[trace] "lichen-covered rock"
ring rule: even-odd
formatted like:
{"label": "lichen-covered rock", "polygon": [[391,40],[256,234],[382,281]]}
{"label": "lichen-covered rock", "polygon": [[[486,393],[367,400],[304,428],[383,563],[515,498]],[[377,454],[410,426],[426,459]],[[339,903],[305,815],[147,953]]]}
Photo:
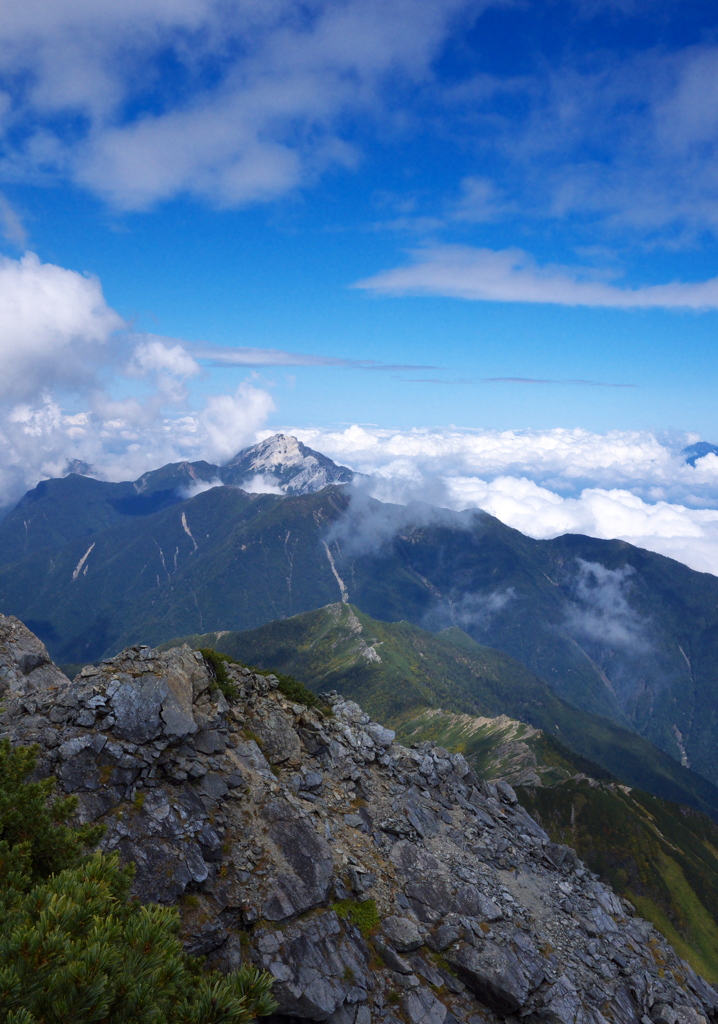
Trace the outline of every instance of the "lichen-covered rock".
{"label": "lichen-covered rock", "polygon": [[228,970],[249,958],[273,974],[280,1018],[346,1024],[479,1024],[509,1018],[554,1024],[703,1024],[717,1015],[718,996],[626,902],[590,874],[571,849],[554,843],[518,803],[511,787],[484,783],[462,757],[425,742],[407,750],[353,702],[330,693],[331,717],[283,698],[273,677],[228,665],[237,699],[225,699],[200,654],[185,647],[163,652],[138,647],[86,669],[71,683],[51,662],[42,644],[18,620],[0,617],[0,733],[15,742],[39,744],[39,772],[57,776],[60,791],[78,794],[80,820],[105,823],[103,846],[136,863],[135,892],[140,899],[179,904],[187,949]]}

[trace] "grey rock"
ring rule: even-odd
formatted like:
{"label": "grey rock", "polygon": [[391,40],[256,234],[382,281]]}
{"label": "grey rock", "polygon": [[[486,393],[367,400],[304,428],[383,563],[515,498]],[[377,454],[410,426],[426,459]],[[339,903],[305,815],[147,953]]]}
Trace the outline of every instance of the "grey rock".
{"label": "grey rock", "polygon": [[508,783],[502,780],[497,780],[495,784],[498,795],[503,801],[511,805],[515,805],[518,803],[518,799],[514,790]]}
{"label": "grey rock", "polygon": [[543,997],[544,1006],[540,1009],[540,1016],[550,1024],[572,1024],[580,1019],[582,1005],[573,980],[564,975],[548,988]]}
{"label": "grey rock", "polygon": [[436,930],[427,937],[427,945],[436,952],[441,952],[462,938],[464,931],[463,927],[449,923],[442,923]]}
{"label": "grey rock", "polygon": [[269,837],[287,866],[287,871],[278,873],[274,891],[265,902],[262,914],[270,921],[282,920],[293,913],[299,913],[325,901],[328,895],[333,873],[333,860],[330,847],[309,824],[300,819],[289,818],[274,822],[269,829]]}
{"label": "grey rock", "polygon": [[395,732],[380,725],[374,722],[370,722],[366,727],[366,731],[368,735],[375,744],[380,747],[385,748],[389,747],[394,742],[395,736]]}
{"label": "grey rock", "polygon": [[220,733],[215,730],[201,730],[194,739],[194,744],[197,750],[206,754],[212,754],[222,752],[226,749],[226,742]]}
{"label": "grey rock", "polygon": [[[0,616],[0,737],[39,745],[38,776],[55,774],[60,792],[78,794],[78,820],[105,822],[104,848],[137,865],[132,891],[141,901],[179,902],[187,946],[225,971],[250,959],[273,974],[281,1017],[346,1024],[397,1023],[478,1024],[492,1011],[541,1024],[705,1024],[716,1017],[718,993],[684,963],[652,926],[585,869],[572,849],[551,842],[502,785],[482,782],[461,758],[425,742],[410,751],[395,743],[354,703],[332,694],[333,719],[285,700],[272,679],[232,665],[227,668],[239,696],[230,702],[220,693],[201,656],[186,647],[163,652],[133,647],[69,680],[52,665],[39,641],[18,621]],[[362,920],[361,901],[372,895],[383,930],[366,938],[356,923]],[[346,900],[343,920],[331,909],[331,900]],[[241,735],[244,728],[254,732],[265,750]],[[395,996],[402,1002],[396,1016],[387,1009]],[[189,889],[200,904],[179,899]],[[262,917],[281,926],[263,927]]]}
{"label": "grey rock", "polygon": [[459,976],[483,1002],[499,1013],[508,1014],[517,1012],[526,1004],[529,994],[529,982],[516,957],[511,951],[486,941],[480,950],[467,945],[447,952],[444,957],[450,965],[455,968]]}
{"label": "grey rock", "polygon": [[129,740],[136,743],[145,743],[159,736],[163,727],[160,715],[163,700],[167,692],[166,683],[155,678],[149,678],[145,680],[132,680],[128,678],[119,685],[111,699],[111,705],[115,720],[114,733],[118,738]]}
{"label": "grey rock", "polygon": [[265,756],[271,764],[280,764],[297,765],[301,763],[301,744],[299,736],[288,720],[286,715],[277,710],[272,709],[261,717],[253,717],[248,720],[248,727],[260,738]]}
{"label": "grey rock", "polygon": [[417,949],[424,943],[417,926],[411,919],[390,914],[382,923],[382,930],[395,950],[399,952],[410,952]]}
{"label": "grey rock", "polygon": [[398,955],[393,948],[377,936],[374,941],[374,945],[377,951],[387,966],[393,971],[407,975],[412,973],[413,967],[404,959]]}
{"label": "grey rock", "polygon": [[363,819],[361,815],[356,813],[344,814],[344,820],[346,824],[354,828],[361,827],[364,823]]}
{"label": "grey rock", "polygon": [[474,917],[484,921],[491,922],[499,920],[503,917],[503,913],[499,907],[493,900],[485,896],[475,885],[466,884],[459,886],[453,898],[453,904],[452,908],[457,914],[469,917]]}
{"label": "grey rock", "polygon": [[440,973],[431,963],[419,956],[412,956],[410,963],[411,967],[417,975],[423,978],[432,985],[438,988],[444,984],[444,979]]}
{"label": "grey rock", "polygon": [[429,990],[420,986],[406,993],[402,1000],[402,1007],[410,1024],[443,1024],[447,1014],[447,1009]]}

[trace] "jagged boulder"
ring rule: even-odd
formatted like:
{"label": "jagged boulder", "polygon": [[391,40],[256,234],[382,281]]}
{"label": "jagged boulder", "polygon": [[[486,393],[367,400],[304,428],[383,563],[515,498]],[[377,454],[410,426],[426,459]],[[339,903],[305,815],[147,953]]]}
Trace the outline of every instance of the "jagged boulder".
{"label": "jagged boulder", "polygon": [[235,666],[227,667],[237,698],[224,697],[200,654],[185,647],[163,652],[133,647],[69,680],[52,664],[43,646],[20,622],[0,616],[0,735],[40,746],[39,772],[57,776],[61,791],[78,794],[80,820],[105,823],[103,846],[136,863],[135,892],[140,899],[179,904],[187,949],[229,970],[249,958],[273,974],[280,1016],[342,1024],[450,1024],[518,1017],[555,1024],[701,1024],[718,1011],[718,996],[633,909],[587,871],[573,850],[551,843],[508,786],[490,786],[475,775],[463,757],[425,743],[407,750],[352,702],[329,693],[330,716],[283,698],[275,679]]}

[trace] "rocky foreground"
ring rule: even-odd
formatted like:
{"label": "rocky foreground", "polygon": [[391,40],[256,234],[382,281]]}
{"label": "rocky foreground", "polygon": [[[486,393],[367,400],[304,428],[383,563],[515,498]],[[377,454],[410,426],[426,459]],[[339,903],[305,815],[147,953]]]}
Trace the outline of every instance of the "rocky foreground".
{"label": "rocky foreground", "polygon": [[0,736],[40,746],[39,771],[56,775],[61,792],[78,794],[80,819],[105,823],[104,847],[137,864],[135,891],[141,900],[179,903],[187,948],[230,970],[248,958],[273,973],[280,1017],[342,1024],[449,1024],[529,1018],[555,1024],[601,1024],[605,1021],[668,1024],[695,1024],[718,1015],[718,996],[627,903],[598,881],[569,848],[554,844],[519,804],[510,786],[478,779],[463,757],[425,743],[409,750],[394,743],[394,735],[337,694],[327,695],[331,716],[285,699],[275,678],[228,665],[238,698],[226,700],[201,655],[185,647],[164,652],[134,647],[69,681],[51,662],[41,642],[16,619],[0,616]]}

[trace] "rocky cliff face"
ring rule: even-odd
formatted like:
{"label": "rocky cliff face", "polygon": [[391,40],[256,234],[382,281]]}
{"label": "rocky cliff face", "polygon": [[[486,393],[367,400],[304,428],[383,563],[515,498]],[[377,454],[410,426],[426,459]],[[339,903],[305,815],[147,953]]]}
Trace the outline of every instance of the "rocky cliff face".
{"label": "rocky cliff face", "polygon": [[489,786],[470,770],[463,757],[425,743],[412,750],[396,745],[392,732],[371,721],[356,704],[330,694],[331,717],[285,699],[275,678],[229,667],[237,698],[225,699],[200,655],[185,647],[163,653],[134,647],[69,681],[51,662],[42,644],[17,619],[0,617],[0,735],[40,746],[39,771],[56,775],[61,791],[78,793],[81,819],[106,823],[103,846],[137,863],[136,893],[143,900],[180,903],[187,947],[230,969],[248,957],[274,974],[280,1017],[337,1023],[450,1024],[525,1018],[555,1024],[602,1024],[606,1021],[664,1024],[696,1024],[718,1012],[718,996],[628,904],[590,874],[571,849],[551,843],[505,783]]}
{"label": "rocky cliff face", "polygon": [[350,469],[336,464],[329,458],[305,445],[292,435],[276,434],[255,445],[241,451],[219,470],[220,478],[227,483],[246,483],[244,478],[261,477],[287,494],[310,494],[332,484],[349,484],[355,475]]}

